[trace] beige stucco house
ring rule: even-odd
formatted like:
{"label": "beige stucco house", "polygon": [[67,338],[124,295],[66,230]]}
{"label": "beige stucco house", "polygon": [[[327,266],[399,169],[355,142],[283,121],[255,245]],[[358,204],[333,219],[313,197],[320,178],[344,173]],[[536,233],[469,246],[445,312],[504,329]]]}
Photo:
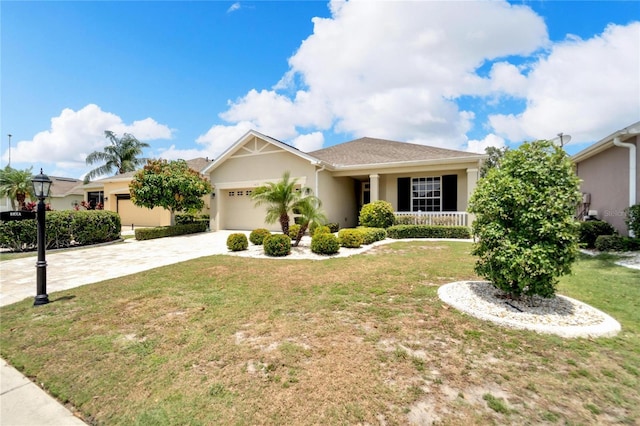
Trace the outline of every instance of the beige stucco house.
{"label": "beige stucco house", "polygon": [[571,157],[576,165],[576,172],[581,180],[581,190],[583,194],[583,201],[580,211],[580,216],[592,215],[611,224],[623,235],[628,235],[628,231],[625,221],[625,208],[639,203],[640,176],[637,171],[637,165],[640,160],[640,153],[638,149],[640,138],[640,121],[613,133]]}
{"label": "beige stucco house", "polygon": [[286,170],[302,186],[309,187],[322,201],[328,220],[339,224],[341,228],[357,226],[359,211],[362,205],[375,200],[388,200],[399,214],[415,214],[452,217],[460,225],[470,225],[466,211],[469,198],[475,189],[480,165],[486,155],[372,138],[363,138],[307,153],[256,131],[249,131],[202,171],[210,180],[215,189],[211,201],[211,230],[231,229],[248,230],[263,227],[278,231],[279,224],[264,224],[265,211],[263,207],[256,208],[250,196],[254,189],[268,182],[278,182]]}
{"label": "beige stucco house", "polygon": [[[140,227],[167,226],[171,224],[171,215],[169,210],[159,207],[151,209],[135,206],[131,200],[129,186],[135,172],[126,173],[96,180],[82,186],[85,196],[84,200],[94,205],[103,204],[105,210],[117,212],[121,218],[122,226]],[[187,161],[188,167],[199,172],[212,162],[206,158],[198,158]],[[209,214],[210,206],[210,197],[206,196],[202,214]]]}

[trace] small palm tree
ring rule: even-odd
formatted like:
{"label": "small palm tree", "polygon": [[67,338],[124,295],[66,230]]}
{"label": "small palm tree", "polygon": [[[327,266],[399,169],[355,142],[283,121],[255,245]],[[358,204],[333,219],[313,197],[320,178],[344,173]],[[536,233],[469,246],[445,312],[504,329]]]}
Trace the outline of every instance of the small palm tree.
{"label": "small palm tree", "polygon": [[271,182],[256,189],[252,194],[252,198],[255,202],[255,206],[266,205],[267,209],[267,213],[265,219],[265,223],[274,223],[279,220],[283,234],[288,235],[289,231],[289,215],[302,197],[311,191],[307,188],[296,188],[297,184],[297,179],[290,179],[290,173],[285,171],[281,181],[275,183]]}
{"label": "small palm tree", "polygon": [[294,208],[294,211],[299,214],[298,218],[300,226],[299,231],[293,244],[294,248],[298,246],[304,234],[313,221],[318,224],[324,224],[327,219],[324,213],[320,210],[321,204],[320,199],[312,195],[308,195],[302,198],[301,198]]}
{"label": "small palm tree", "polygon": [[137,158],[143,153],[142,149],[150,146],[148,143],[142,142],[130,134],[126,133],[119,139],[112,131],[105,131],[105,136],[110,140],[110,144],[105,147],[102,151],[95,151],[87,156],[86,161],[87,165],[103,162],[103,165],[92,170],[85,176],[84,182],[88,183],[91,179],[95,177],[112,173],[115,168],[117,174],[122,174],[128,172],[134,171],[140,166],[145,165],[147,158]]}
{"label": "small palm tree", "polygon": [[10,199],[12,210],[16,210],[16,200],[21,209],[27,197],[33,199],[32,177],[31,168],[24,170],[19,170],[6,166],[4,169],[0,170],[0,196],[7,197]]}

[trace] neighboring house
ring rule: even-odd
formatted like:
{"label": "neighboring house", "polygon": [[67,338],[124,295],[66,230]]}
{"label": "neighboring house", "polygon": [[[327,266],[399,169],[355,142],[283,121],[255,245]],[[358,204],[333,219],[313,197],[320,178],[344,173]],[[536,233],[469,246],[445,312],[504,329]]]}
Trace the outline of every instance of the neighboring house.
{"label": "neighboring house", "polygon": [[466,211],[469,198],[476,186],[480,165],[486,155],[372,138],[363,138],[307,153],[255,131],[249,131],[203,170],[214,187],[211,210],[211,230],[232,229],[249,230],[262,227],[278,231],[279,224],[264,224],[265,211],[263,207],[256,208],[251,197],[252,191],[263,184],[280,180],[286,170],[303,186],[309,187],[323,202],[322,207],[329,221],[337,223],[343,228],[357,226],[360,208],[369,201],[388,200],[398,213],[451,217],[458,225],[471,225]]}
{"label": "neighboring house", "polygon": [[72,210],[84,200],[84,192],[80,186],[83,182],[78,179],[62,177],[48,176],[52,181],[50,189],[50,196],[46,202],[49,202],[53,210]]}
{"label": "neighboring house", "polygon": [[[122,226],[141,226],[145,227],[170,225],[171,219],[170,211],[158,206],[153,209],[135,206],[131,200],[129,185],[136,172],[129,172],[93,181],[81,187],[86,195],[85,200],[93,206],[100,204],[104,205],[104,210],[114,211],[120,215]],[[212,162],[206,158],[198,158],[187,161],[188,167],[199,172]],[[205,206],[202,212],[209,215],[210,197],[205,197]]]}
{"label": "neighboring house", "polygon": [[571,157],[576,165],[576,172],[581,180],[581,190],[583,194],[583,200],[579,215],[583,217],[589,214],[609,223],[623,235],[628,235],[628,229],[625,223],[625,209],[639,202],[640,176],[637,171],[637,165],[640,160],[640,153],[638,149],[640,138],[640,121],[615,132]]}
{"label": "neighboring house", "polygon": [[[74,209],[76,205],[80,204],[84,198],[84,192],[78,185],[82,184],[82,181],[77,179],[63,177],[49,176],[52,182],[50,189],[50,197],[45,201],[50,204],[50,205],[53,210],[70,210]],[[0,211],[7,211],[11,210],[11,202],[8,197],[0,198]],[[38,200],[30,200],[36,202]]]}

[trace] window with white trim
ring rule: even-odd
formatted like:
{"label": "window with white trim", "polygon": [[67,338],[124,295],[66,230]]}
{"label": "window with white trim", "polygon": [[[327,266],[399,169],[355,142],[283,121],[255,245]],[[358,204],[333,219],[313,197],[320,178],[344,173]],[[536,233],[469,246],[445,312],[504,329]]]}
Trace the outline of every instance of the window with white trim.
{"label": "window with white trim", "polygon": [[239,196],[243,196],[243,191],[237,191],[237,195]]}
{"label": "window with white trim", "polygon": [[426,212],[441,211],[441,179],[438,175],[437,177],[430,177],[412,178],[412,197],[411,199],[412,211],[421,211]]}

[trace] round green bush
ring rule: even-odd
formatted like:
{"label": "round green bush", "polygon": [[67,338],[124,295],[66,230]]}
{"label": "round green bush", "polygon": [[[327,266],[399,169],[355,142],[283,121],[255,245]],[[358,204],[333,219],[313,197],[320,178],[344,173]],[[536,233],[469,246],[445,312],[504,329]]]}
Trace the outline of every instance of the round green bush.
{"label": "round green bush", "polygon": [[288,235],[280,234],[274,234],[267,237],[263,240],[263,245],[265,254],[269,256],[280,257],[289,255],[291,251],[291,239]]}
{"label": "round green bush", "polygon": [[314,229],[309,231],[311,236],[313,237],[320,234],[327,233],[331,233],[331,231],[329,227],[327,226],[317,226],[313,228]]}
{"label": "round green bush", "polygon": [[338,238],[334,234],[330,233],[318,233],[316,230],[316,233],[312,239],[311,246],[311,250],[313,253],[320,254],[329,255],[337,253],[339,251],[340,245]]}
{"label": "round green bush", "polygon": [[595,243],[598,236],[603,235],[612,235],[616,233],[616,232],[612,225],[604,221],[598,220],[594,220],[592,221],[588,221],[580,222],[580,231],[579,242],[585,244],[587,248],[595,248]]}
{"label": "round green bush", "polygon": [[229,250],[234,251],[240,251],[248,249],[248,241],[246,235],[242,233],[235,233],[228,236],[227,241],[227,246]]}
{"label": "round green bush", "polygon": [[266,237],[271,235],[270,231],[266,229],[262,228],[259,228],[254,230],[250,233],[249,240],[255,245],[262,245],[264,240]]}
{"label": "round green bush", "polygon": [[340,230],[338,234],[338,238],[341,246],[348,248],[356,248],[360,247],[363,243],[364,238],[363,233],[360,229],[350,229],[346,228]]}
{"label": "round green bush", "polygon": [[297,236],[301,228],[301,225],[297,224],[294,224],[289,226],[289,235],[291,239],[295,239]]}
{"label": "round green bush", "polygon": [[361,225],[366,227],[387,228],[394,225],[395,219],[394,211],[392,206],[388,201],[378,200],[371,203],[366,204],[361,208],[359,219]]}

